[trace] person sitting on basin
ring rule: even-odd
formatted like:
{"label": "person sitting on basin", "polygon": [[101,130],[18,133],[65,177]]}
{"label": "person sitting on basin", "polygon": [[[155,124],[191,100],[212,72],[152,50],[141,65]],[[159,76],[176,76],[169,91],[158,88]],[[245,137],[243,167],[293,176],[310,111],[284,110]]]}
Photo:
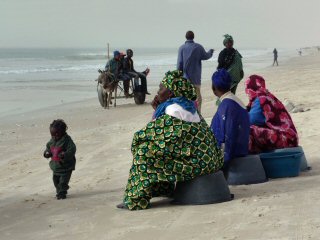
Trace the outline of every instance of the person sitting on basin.
{"label": "person sitting on basin", "polygon": [[298,145],[298,134],[290,115],[287,111],[282,103],[270,92],[266,89],[264,77],[256,75],[252,75],[245,81],[246,87],[245,91],[249,98],[249,103],[246,109],[249,111],[250,123],[249,151],[252,153],[258,153],[282,148],[297,147]]}
{"label": "person sitting on basin", "polygon": [[154,116],[155,118],[143,128],[135,133],[133,139],[131,149],[133,156],[133,160],[122,204],[117,205],[118,208],[126,208],[130,210],[138,210],[150,208],[150,198],[160,196],[172,196],[175,187],[175,183],[181,181],[187,181],[199,176],[217,172],[223,166],[223,155],[212,132],[203,118],[199,115],[193,102],[197,97],[194,85],[188,80],[182,77],[182,72],[177,70],[167,72],[160,85],[157,96],[152,104],[156,109]]}
{"label": "person sitting on basin", "polygon": [[245,106],[239,98],[233,94],[230,90],[232,79],[229,73],[224,69],[219,69],[213,73],[212,80],[212,88],[213,92],[219,99],[220,103],[211,123],[211,129],[217,139],[219,146],[224,150],[224,163],[223,170],[226,175],[230,161],[234,158],[246,156],[248,153],[248,147],[250,127],[249,116]]}

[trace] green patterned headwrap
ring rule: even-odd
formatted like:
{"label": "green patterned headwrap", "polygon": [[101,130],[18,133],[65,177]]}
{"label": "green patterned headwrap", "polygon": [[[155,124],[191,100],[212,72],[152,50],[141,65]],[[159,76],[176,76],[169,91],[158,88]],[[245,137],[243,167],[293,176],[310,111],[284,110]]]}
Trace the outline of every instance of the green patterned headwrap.
{"label": "green patterned headwrap", "polygon": [[228,42],[230,41],[233,42],[233,37],[230,35],[228,34],[226,34],[224,35],[225,39],[224,38],[223,43],[224,47],[227,43]]}
{"label": "green patterned headwrap", "polygon": [[188,80],[184,78],[183,77],[182,71],[176,70],[172,71],[168,71],[162,81],[162,84],[167,88],[173,93],[175,97],[184,97],[190,100],[194,101],[197,97],[194,85]]}

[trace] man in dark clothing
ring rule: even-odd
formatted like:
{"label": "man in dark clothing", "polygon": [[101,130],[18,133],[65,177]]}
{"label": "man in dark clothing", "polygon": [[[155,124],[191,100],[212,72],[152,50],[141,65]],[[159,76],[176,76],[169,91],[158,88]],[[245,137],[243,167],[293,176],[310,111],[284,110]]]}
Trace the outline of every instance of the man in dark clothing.
{"label": "man in dark clothing", "polygon": [[118,79],[119,81],[123,81],[124,91],[124,95],[127,97],[129,97],[129,86],[131,77],[124,73],[123,70],[124,61],[123,56],[118,50],[114,51],[114,57],[109,61],[108,62],[105,67],[105,70],[110,72],[114,75],[115,79]]}
{"label": "man in dark clothing", "polygon": [[120,52],[120,63],[121,61],[120,70],[120,75],[119,80],[122,80],[123,82],[124,94],[126,98],[133,96],[129,94],[130,82],[131,76],[129,74],[125,73],[124,69],[124,65],[125,59],[126,54],[122,52]]}
{"label": "man in dark clothing", "polygon": [[144,72],[137,72],[134,68],[134,64],[132,59],[133,55],[133,51],[131,49],[127,49],[126,54],[127,52],[127,56],[128,57],[124,58],[124,63],[123,70],[124,74],[128,75],[136,79],[141,79],[142,91],[146,94],[150,95],[150,94],[147,90],[147,86],[146,75],[147,75],[149,71],[148,67]]}

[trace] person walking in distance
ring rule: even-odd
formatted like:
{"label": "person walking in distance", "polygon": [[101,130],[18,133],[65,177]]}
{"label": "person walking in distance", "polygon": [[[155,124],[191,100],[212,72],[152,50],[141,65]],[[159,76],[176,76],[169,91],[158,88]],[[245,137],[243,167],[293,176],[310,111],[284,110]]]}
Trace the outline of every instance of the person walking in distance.
{"label": "person walking in distance", "polygon": [[275,63],[276,63],[278,67],[278,60],[277,62],[278,54],[277,50],[275,47],[273,51],[274,56],[274,60],[273,65],[273,67]]}

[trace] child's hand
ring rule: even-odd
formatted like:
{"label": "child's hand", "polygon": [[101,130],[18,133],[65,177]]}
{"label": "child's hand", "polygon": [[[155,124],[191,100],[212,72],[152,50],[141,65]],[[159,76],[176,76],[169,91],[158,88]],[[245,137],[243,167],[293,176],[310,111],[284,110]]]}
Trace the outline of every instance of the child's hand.
{"label": "child's hand", "polygon": [[59,154],[59,158],[62,159],[64,159],[65,153],[66,152],[60,152]]}
{"label": "child's hand", "polygon": [[52,157],[52,153],[51,152],[46,150],[45,152],[44,150],[44,156],[45,158],[49,158]]}

